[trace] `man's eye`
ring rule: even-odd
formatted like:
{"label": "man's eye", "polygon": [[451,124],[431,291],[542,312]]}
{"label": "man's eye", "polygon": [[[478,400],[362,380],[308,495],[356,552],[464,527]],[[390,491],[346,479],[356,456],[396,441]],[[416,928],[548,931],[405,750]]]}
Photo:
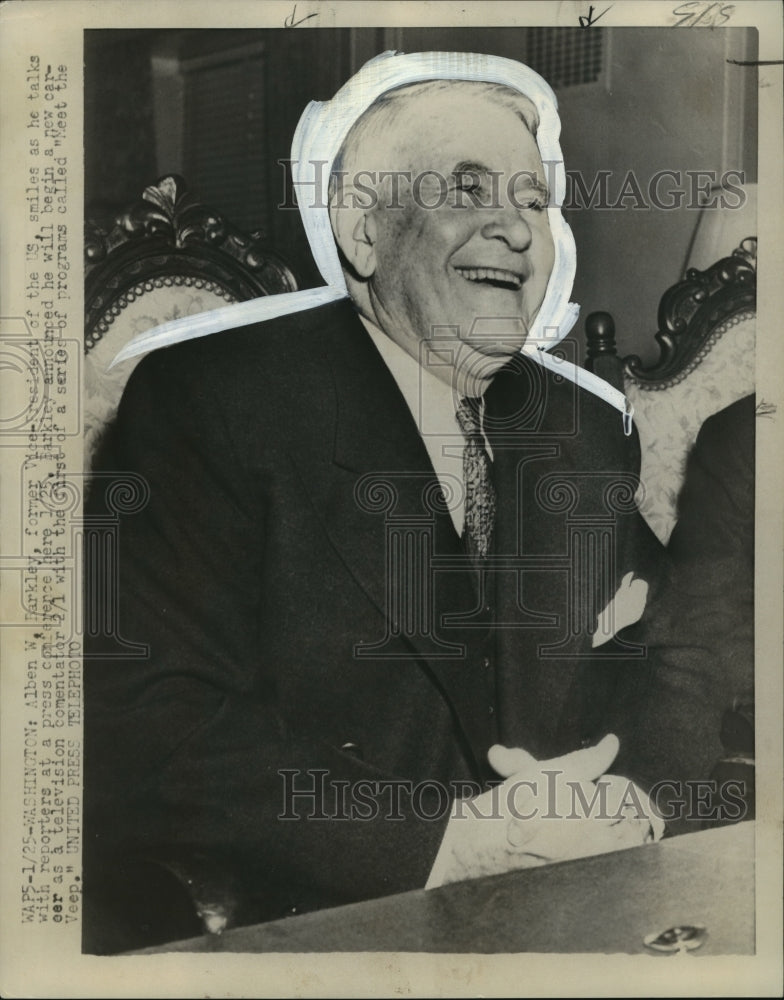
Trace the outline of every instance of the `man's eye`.
{"label": "man's eye", "polygon": [[549,199],[546,193],[531,193],[518,196],[516,200],[518,207],[522,210],[526,210],[531,209],[535,211],[543,211],[547,208]]}

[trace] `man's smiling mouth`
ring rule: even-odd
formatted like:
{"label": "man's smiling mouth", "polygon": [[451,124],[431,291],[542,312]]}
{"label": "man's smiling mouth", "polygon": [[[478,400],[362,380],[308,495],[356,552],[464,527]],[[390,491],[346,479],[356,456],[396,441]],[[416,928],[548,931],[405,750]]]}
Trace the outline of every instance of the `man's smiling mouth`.
{"label": "man's smiling mouth", "polygon": [[491,267],[462,267],[458,266],[454,269],[465,279],[472,282],[489,284],[495,287],[513,290],[519,290],[523,285],[523,275],[503,269]]}

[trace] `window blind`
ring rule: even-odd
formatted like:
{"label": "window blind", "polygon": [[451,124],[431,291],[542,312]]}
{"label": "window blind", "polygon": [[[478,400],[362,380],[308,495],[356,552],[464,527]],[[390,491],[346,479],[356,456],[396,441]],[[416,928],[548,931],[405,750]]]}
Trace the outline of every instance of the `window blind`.
{"label": "window blind", "polygon": [[269,220],[267,162],[265,147],[265,69],[264,52],[257,45],[188,60],[183,63],[185,116],[183,144],[183,172],[192,190],[197,191],[201,201],[218,206],[223,214],[247,231],[267,228]]}

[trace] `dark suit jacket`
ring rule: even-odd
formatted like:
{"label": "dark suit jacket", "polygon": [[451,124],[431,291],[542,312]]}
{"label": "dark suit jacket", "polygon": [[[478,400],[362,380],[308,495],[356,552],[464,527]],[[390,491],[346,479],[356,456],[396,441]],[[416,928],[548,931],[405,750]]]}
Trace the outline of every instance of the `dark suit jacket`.
{"label": "dark suit jacket", "polygon": [[[150,500],[119,523],[119,626],[123,640],[149,645],[148,657],[125,657],[115,637],[93,636],[86,666],[87,843],[127,851],[214,853],[240,868],[245,889],[263,898],[266,917],[423,886],[446,823],[446,803],[434,782],[487,781],[486,751],[496,739],[548,756],[602,736],[604,712],[613,695],[615,643],[596,658],[585,657],[597,613],[629,569],[641,570],[650,536],[631,502],[638,459],[636,437],[625,438],[618,411],[521,356],[499,373],[485,399],[499,505],[495,545],[496,571],[481,578],[466,562],[416,425],[394,381],[349,303],[339,304],[187,343],[149,355],[133,375],[96,467],[99,473],[132,471],[147,480]],[[400,779],[422,783],[418,812],[404,793],[391,820],[388,785],[375,798],[377,816],[364,819],[278,819],[285,810],[313,814],[312,798],[284,802],[285,781],[307,790],[316,779],[304,773],[283,778],[281,771],[326,770],[324,814],[341,812],[333,783]],[[106,478],[95,479],[87,523],[106,514]]]}

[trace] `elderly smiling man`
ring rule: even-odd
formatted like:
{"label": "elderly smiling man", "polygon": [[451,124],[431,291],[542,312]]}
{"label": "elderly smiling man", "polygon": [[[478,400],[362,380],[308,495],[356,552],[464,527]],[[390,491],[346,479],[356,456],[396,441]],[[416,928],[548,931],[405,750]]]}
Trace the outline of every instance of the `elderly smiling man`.
{"label": "elderly smiling man", "polygon": [[[501,86],[467,81],[434,81],[402,87],[379,99],[351,130],[333,173],[332,224],[346,267],[346,284],[360,315],[419,363],[433,367],[433,373],[459,394],[477,395],[509,357],[518,352],[542,303],[553,268],[554,246],[547,213],[548,197],[544,167],[534,138],[537,116],[531,101]],[[483,319],[514,319],[507,331],[483,330]],[[378,182],[369,198],[365,186],[357,190],[363,177]],[[477,385],[462,384],[466,378],[478,380]]]}
{"label": "elderly smiling man", "polygon": [[[433,53],[382,57],[365,67],[330,104],[308,108],[296,139],[300,208],[326,288],[222,310],[196,329],[184,325],[143,340],[142,348],[186,340],[150,354],[133,374],[97,468],[137,472],[149,483],[149,504],[122,523],[119,620],[125,637],[149,645],[146,660],[87,660],[87,856],[93,858],[92,896],[117,894],[132,861],[152,860],[176,871],[221,872],[242,891],[242,919],[253,920],[642,843],[653,834],[635,785],[605,776],[598,802],[595,782],[611,765],[618,747],[603,721],[612,707],[615,657],[629,654],[605,613],[623,580],[640,567],[646,534],[633,504],[636,447],[618,393],[536,348],[569,326],[573,248],[550,187],[562,185],[554,97],[536,73],[504,59]],[[329,206],[316,204],[315,163],[331,168]]]}

